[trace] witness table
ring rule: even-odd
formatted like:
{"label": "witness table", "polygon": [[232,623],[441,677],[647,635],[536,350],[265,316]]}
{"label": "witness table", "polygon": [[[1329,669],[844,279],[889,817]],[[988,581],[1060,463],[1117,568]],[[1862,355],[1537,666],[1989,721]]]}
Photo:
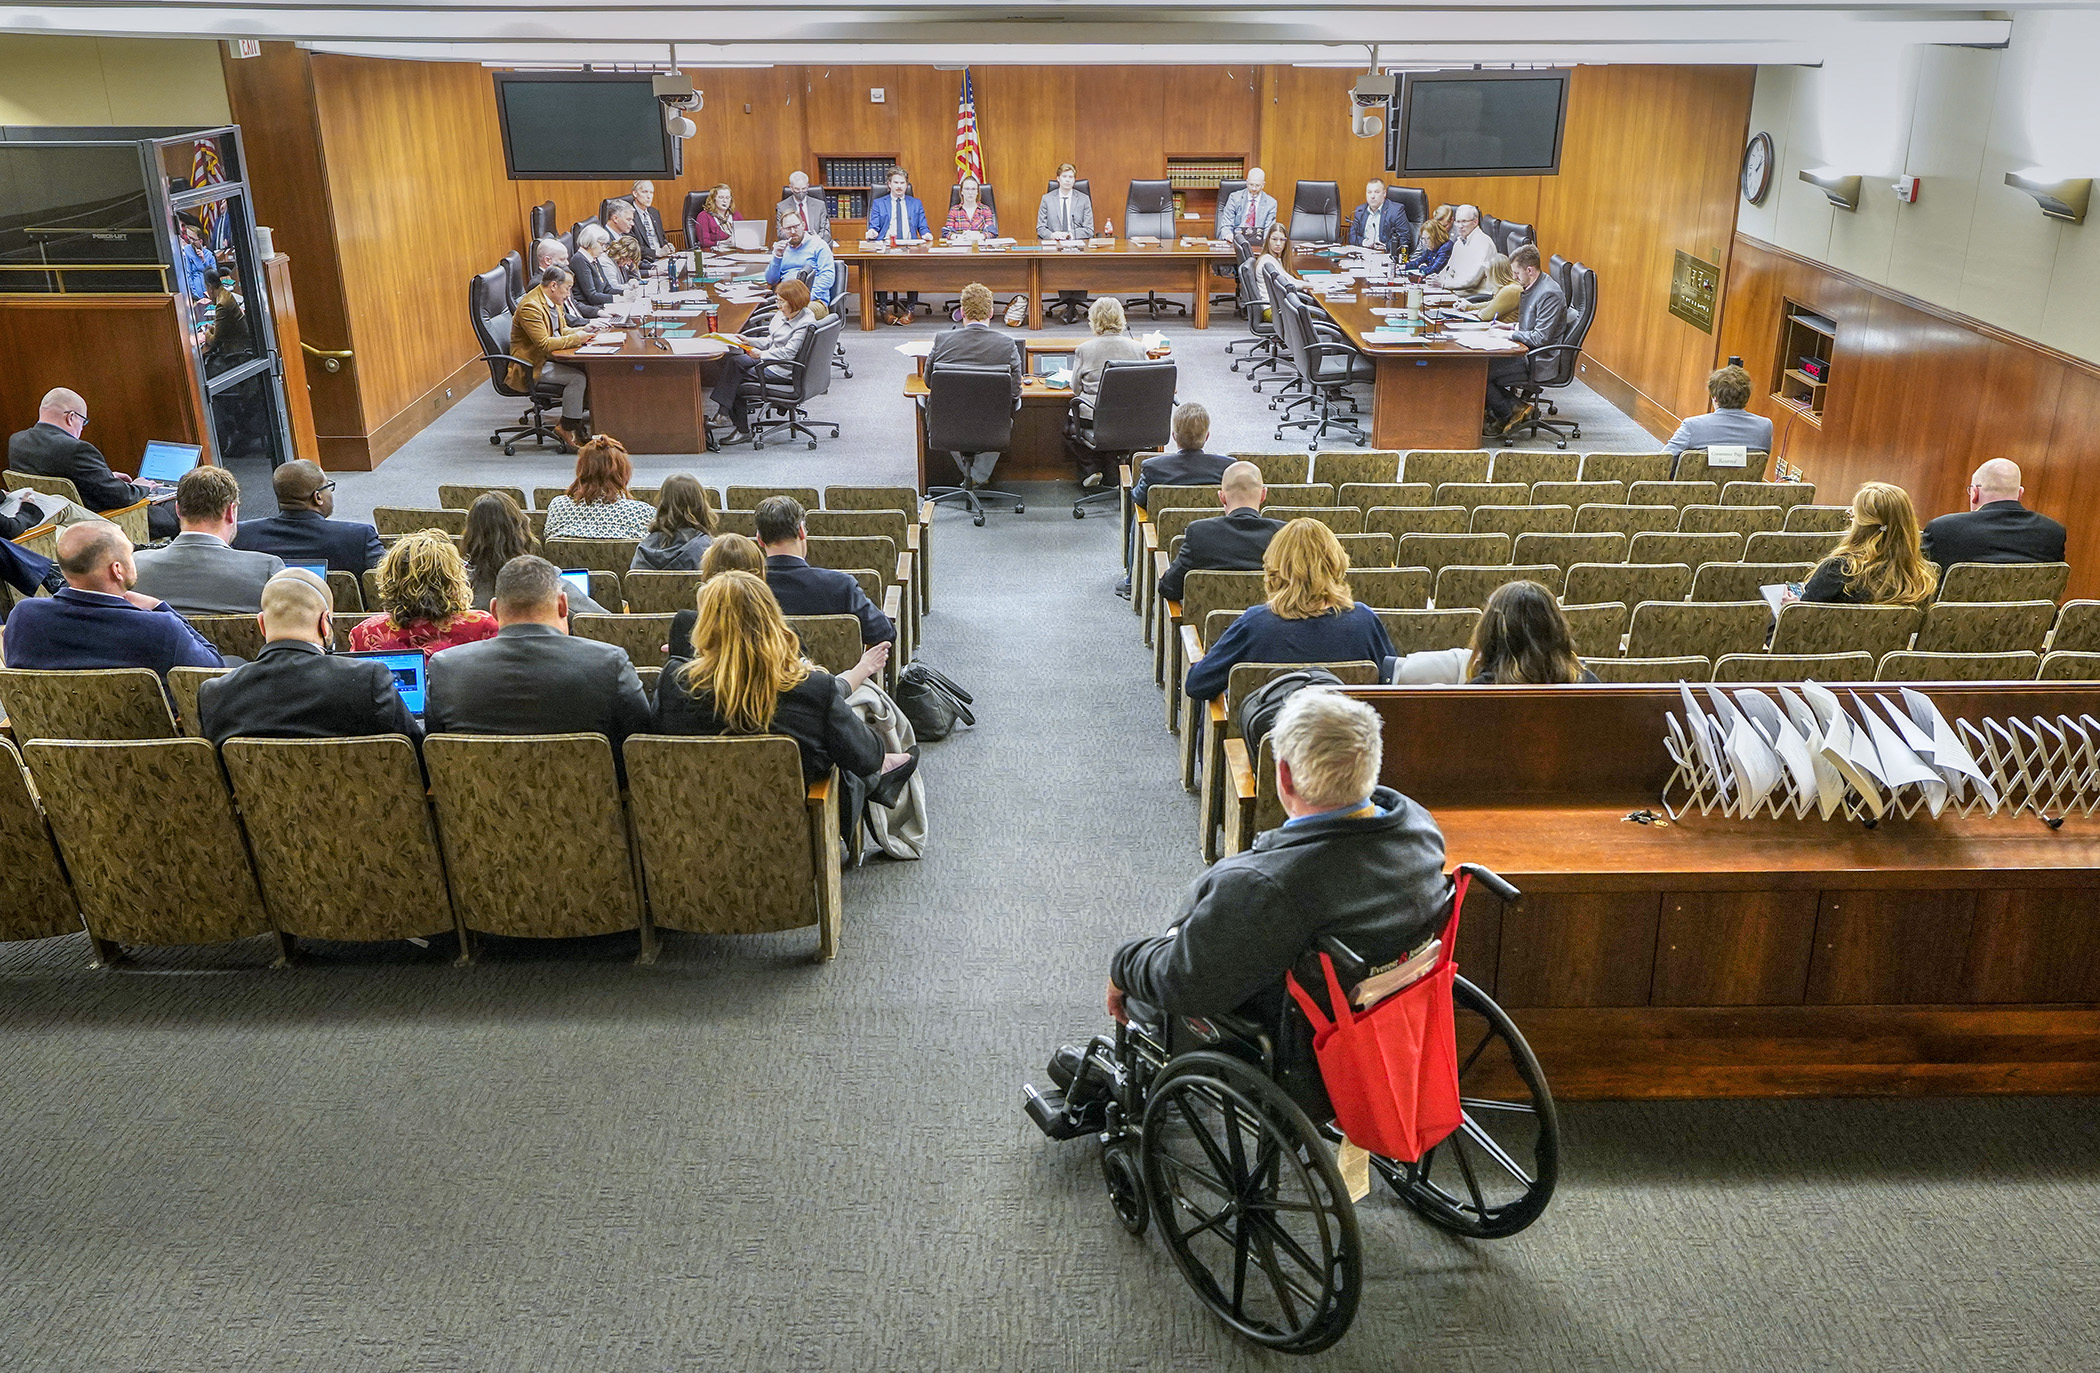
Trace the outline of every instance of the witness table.
{"label": "witness table", "polygon": [[835,256],[842,269],[850,267],[858,276],[851,286],[860,296],[862,330],[876,329],[872,300],[875,292],[958,293],[966,283],[981,282],[1002,299],[1023,291],[1029,298],[1028,328],[1042,328],[1042,296],[1065,288],[1099,294],[1162,292],[1192,295],[1192,322],[1197,329],[1208,328],[1210,291],[1229,287],[1211,274],[1211,266],[1235,262],[1234,250],[1206,243],[1184,247],[1172,240],[1144,246],[1119,239],[1063,249],[1026,240],[1006,249],[938,247],[928,242],[900,249],[853,241],[838,245]]}
{"label": "witness table", "polygon": [[[708,390],[720,376],[720,360],[729,345],[712,344],[695,354],[675,354],[643,334],[639,325],[626,325],[626,337],[614,353],[593,354],[574,350],[555,354],[556,360],[583,369],[588,377],[593,428],[618,439],[632,453],[685,454],[705,451],[704,401]],[[756,306],[726,303],[709,287],[719,313],[716,328],[724,333],[739,330]],[[649,319],[667,321],[693,338],[708,331],[706,319],[696,308],[681,314],[662,308]]]}
{"label": "witness table", "polygon": [[1359,287],[1354,302],[1325,301],[1323,307],[1349,340],[1374,362],[1372,446],[1381,449],[1478,449],[1481,445],[1488,367],[1495,358],[1522,356],[1521,344],[1501,353],[1486,353],[1461,346],[1446,337],[1406,343],[1372,342],[1365,337],[1383,321],[1371,310],[1399,305],[1401,295]]}

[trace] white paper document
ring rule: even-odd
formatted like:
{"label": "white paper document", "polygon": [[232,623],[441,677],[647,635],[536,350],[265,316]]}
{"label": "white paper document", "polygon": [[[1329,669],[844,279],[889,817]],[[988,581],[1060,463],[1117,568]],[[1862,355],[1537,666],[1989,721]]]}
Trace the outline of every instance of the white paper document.
{"label": "white paper document", "polygon": [[1930,761],[1950,787],[1957,799],[1963,797],[1965,785],[1973,783],[1985,804],[1995,811],[1999,803],[1999,796],[1985,769],[1979,764],[1958,733],[1944,718],[1928,696],[1909,688],[1903,688],[1902,696],[1911,719],[1930,740]]}
{"label": "white paper document", "polygon": [[1854,706],[1870,733],[1879,762],[1879,775],[1892,790],[1905,785],[1917,785],[1926,797],[1930,813],[1936,817],[1944,805],[1947,794],[1947,785],[1910,747],[1881,714],[1860,702],[1857,693],[1851,693]]}
{"label": "white paper document", "polygon": [[1771,792],[1781,777],[1781,764],[1779,758],[1748,718],[1739,714],[1726,733],[1725,751],[1738,783],[1739,815],[1750,818]]}
{"label": "white paper document", "polygon": [[731,346],[715,339],[701,337],[697,338],[676,338],[664,340],[673,356],[718,356],[727,352]]}
{"label": "white paper document", "polygon": [[1452,334],[1448,336],[1451,342],[1474,351],[1491,352],[1502,352],[1513,351],[1517,346],[1514,341],[1503,335],[1489,332]]}
{"label": "white paper document", "polygon": [[1775,701],[1757,689],[1742,689],[1735,693],[1737,702],[1744,712],[1758,727],[1786,767],[1796,796],[1804,803],[1819,796],[1815,768],[1805,738]]}
{"label": "white paper document", "polygon": [[1821,818],[1827,820],[1841,808],[1846,788],[1845,778],[1824,754],[1824,736],[1815,712],[1798,694],[1780,685],[1777,690],[1791,722],[1802,737],[1813,768],[1816,784],[1816,800]]}
{"label": "white paper document", "polygon": [[1801,691],[1814,712],[1823,736],[1821,756],[1858,793],[1872,818],[1879,818],[1886,810],[1880,779],[1880,765],[1871,740],[1862,730],[1856,729],[1836,695],[1813,682],[1803,682]]}
{"label": "white paper document", "polygon": [[929,356],[934,341],[930,338],[910,341],[896,345],[896,351],[909,358],[924,358]]}

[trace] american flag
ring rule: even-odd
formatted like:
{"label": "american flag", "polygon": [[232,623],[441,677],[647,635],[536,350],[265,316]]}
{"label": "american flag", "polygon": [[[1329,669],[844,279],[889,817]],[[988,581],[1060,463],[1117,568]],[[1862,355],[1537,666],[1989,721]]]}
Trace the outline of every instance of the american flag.
{"label": "american flag", "polygon": [[[224,182],[225,177],[214,139],[201,139],[194,143],[190,184],[192,188]],[[206,231],[207,241],[215,251],[229,247],[230,229],[222,202],[213,202],[199,207],[198,213]]]}
{"label": "american flag", "polygon": [[982,182],[984,176],[971,75],[966,67],[958,107],[954,161],[955,172],[958,180],[967,175]]}

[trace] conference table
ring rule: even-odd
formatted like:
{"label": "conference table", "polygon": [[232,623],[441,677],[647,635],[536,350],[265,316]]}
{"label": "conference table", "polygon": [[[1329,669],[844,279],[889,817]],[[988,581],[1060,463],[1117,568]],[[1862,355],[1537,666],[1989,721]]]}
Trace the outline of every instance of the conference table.
{"label": "conference table", "polygon": [[[588,377],[593,429],[617,437],[632,454],[687,454],[705,451],[704,401],[708,390],[719,377],[721,362],[730,345],[698,338],[712,329],[702,309],[695,304],[653,307],[647,320],[667,324],[673,338],[697,340],[696,344],[681,344],[694,351],[671,352],[662,340],[646,336],[640,324],[617,325],[626,336],[612,352],[569,350],[554,354],[555,360],[583,369]],[[714,287],[705,291],[717,313],[712,331],[738,332],[758,306],[726,300]]]}
{"label": "conference table", "polygon": [[1235,250],[1214,240],[1138,242],[1117,238],[1066,246],[1025,240],[1005,248],[947,246],[928,241],[906,247],[852,240],[838,245],[834,253],[841,270],[851,269],[848,286],[861,297],[861,329],[871,332],[877,325],[872,303],[875,292],[959,293],[963,285],[980,281],[1002,298],[1025,291],[1029,302],[1028,329],[1041,329],[1045,293],[1071,289],[1101,296],[1152,291],[1191,295],[1191,323],[1198,329],[1208,328],[1210,292],[1231,290],[1231,280],[1214,276],[1210,268],[1235,262]]}
{"label": "conference table", "polygon": [[1418,341],[1390,342],[1367,337],[1383,320],[1373,310],[1404,305],[1404,290],[1360,283],[1352,299],[1322,299],[1324,309],[1351,343],[1374,363],[1371,446],[1381,449],[1480,449],[1489,364],[1498,357],[1519,357],[1527,350],[1512,341],[1505,351],[1490,353],[1466,347],[1447,334],[1431,334]]}

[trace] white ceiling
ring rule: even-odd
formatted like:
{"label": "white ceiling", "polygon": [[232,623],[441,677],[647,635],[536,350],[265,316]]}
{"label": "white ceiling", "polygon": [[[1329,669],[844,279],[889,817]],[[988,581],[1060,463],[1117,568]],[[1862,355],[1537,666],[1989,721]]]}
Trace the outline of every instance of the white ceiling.
{"label": "white ceiling", "polygon": [[0,28],[8,32],[291,39],[318,50],[378,56],[508,63],[666,63],[673,54],[683,67],[757,63],[1293,63],[1361,67],[1376,42],[1381,63],[1426,65],[1597,62],[1817,63],[1836,51],[1924,43],[2000,46],[2009,38],[2008,9],[2066,7],[2018,4],[1988,10],[1932,0],[1854,0],[1838,5],[1785,0],[1625,0],[1606,8],[1585,0],[1444,0],[1430,6],[1383,0],[1320,0],[1301,8],[1218,0],[939,0],[878,0],[850,7],[831,0],[771,0],[735,5],[529,0],[497,6],[474,0],[258,0],[166,0],[154,4],[84,3],[7,4],[0,0]]}

